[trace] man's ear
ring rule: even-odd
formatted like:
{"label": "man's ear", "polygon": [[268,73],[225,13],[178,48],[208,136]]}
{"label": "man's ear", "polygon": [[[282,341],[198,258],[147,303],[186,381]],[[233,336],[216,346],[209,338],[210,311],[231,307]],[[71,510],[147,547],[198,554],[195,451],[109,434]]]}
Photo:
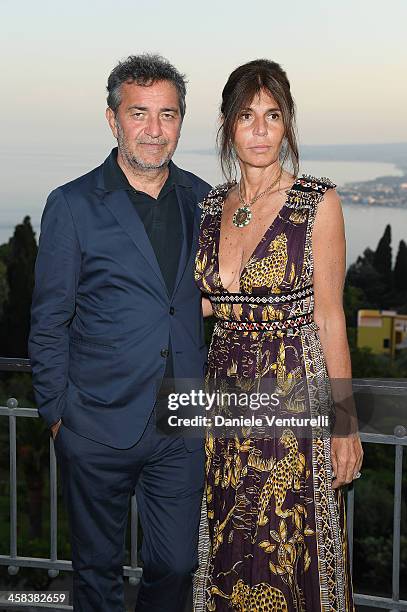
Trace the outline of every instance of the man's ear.
{"label": "man's ear", "polygon": [[113,135],[116,140],[117,138],[116,116],[113,111],[110,107],[107,107],[105,114],[107,120]]}

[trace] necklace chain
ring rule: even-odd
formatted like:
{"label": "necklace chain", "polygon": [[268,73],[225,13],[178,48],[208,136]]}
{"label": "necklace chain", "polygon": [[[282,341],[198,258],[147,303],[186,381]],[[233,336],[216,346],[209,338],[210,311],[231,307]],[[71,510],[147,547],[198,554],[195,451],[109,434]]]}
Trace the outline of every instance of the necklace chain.
{"label": "necklace chain", "polygon": [[238,192],[239,196],[240,206],[235,212],[232,219],[232,223],[237,227],[241,228],[246,226],[251,222],[252,214],[251,205],[255,202],[260,198],[269,193],[272,188],[280,181],[282,173],[282,169],[281,168],[278,175],[271,185],[265,190],[253,198],[247,203],[244,202],[241,192],[241,186],[242,180],[241,178],[238,184]]}
{"label": "necklace chain", "polygon": [[277,177],[269,187],[265,190],[259,194],[258,194],[248,202],[246,203],[243,199],[241,192],[241,178],[238,184],[238,189],[239,199],[242,206],[250,208],[255,202],[263,196],[265,195],[277,184],[281,177],[282,171],[281,173],[281,169]]}

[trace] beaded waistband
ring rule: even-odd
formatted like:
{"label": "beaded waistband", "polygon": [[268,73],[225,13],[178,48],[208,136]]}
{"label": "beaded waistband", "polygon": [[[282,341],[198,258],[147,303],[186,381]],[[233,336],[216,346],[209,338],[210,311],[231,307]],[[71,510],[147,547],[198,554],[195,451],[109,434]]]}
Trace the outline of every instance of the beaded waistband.
{"label": "beaded waistband", "polygon": [[207,296],[212,303],[238,303],[261,304],[271,304],[286,303],[308,297],[314,293],[313,285],[309,285],[300,289],[292,291],[271,294],[264,296],[249,295],[240,293],[228,293],[208,294]]}
{"label": "beaded waistband", "polygon": [[313,322],[313,312],[305,314],[279,321],[280,320],[266,321],[239,321],[218,319],[217,323],[222,329],[241,331],[276,331],[296,328]]}

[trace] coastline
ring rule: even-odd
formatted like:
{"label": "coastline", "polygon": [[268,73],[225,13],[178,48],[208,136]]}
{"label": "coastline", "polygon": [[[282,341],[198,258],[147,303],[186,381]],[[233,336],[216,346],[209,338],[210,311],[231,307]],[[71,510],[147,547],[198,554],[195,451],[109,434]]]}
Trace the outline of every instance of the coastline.
{"label": "coastline", "polygon": [[[327,176],[337,184],[345,213],[346,233],[349,240],[347,252],[347,265],[354,262],[367,246],[374,249],[387,224],[391,224],[394,244],[401,239],[407,240],[407,205],[390,206],[350,201],[344,194],[357,183],[367,184],[382,177],[388,180],[396,180],[406,176],[403,164],[388,163],[304,159],[300,172],[317,176]],[[7,178],[3,183],[0,198],[0,244],[6,243],[12,235],[16,224],[20,223],[27,214],[30,218],[38,241],[41,216],[47,195],[56,185],[64,183],[89,170],[91,161],[86,153],[73,165],[71,156],[66,154],[63,161],[50,155],[47,160],[41,156],[32,159],[26,167],[27,175],[23,183],[17,178],[17,170],[10,159],[10,172],[4,173]],[[225,182],[218,169],[217,159],[213,152],[203,154],[180,151],[173,157],[176,164],[200,176],[213,185]],[[369,212],[371,221],[366,223]],[[14,191],[17,184],[19,191]],[[366,218],[363,222],[362,215]]]}

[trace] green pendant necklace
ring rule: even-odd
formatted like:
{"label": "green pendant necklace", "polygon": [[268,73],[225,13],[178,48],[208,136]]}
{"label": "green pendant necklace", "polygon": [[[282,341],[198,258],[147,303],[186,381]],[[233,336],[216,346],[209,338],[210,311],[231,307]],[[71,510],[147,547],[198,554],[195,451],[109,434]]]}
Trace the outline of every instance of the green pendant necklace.
{"label": "green pendant necklace", "polygon": [[238,189],[239,199],[241,205],[235,212],[233,216],[232,221],[235,226],[240,228],[247,226],[250,222],[252,218],[252,212],[251,208],[252,204],[265,195],[277,184],[281,177],[281,170],[277,177],[269,187],[264,191],[254,197],[253,199],[246,203],[244,201],[241,192],[241,178],[238,185]]}

